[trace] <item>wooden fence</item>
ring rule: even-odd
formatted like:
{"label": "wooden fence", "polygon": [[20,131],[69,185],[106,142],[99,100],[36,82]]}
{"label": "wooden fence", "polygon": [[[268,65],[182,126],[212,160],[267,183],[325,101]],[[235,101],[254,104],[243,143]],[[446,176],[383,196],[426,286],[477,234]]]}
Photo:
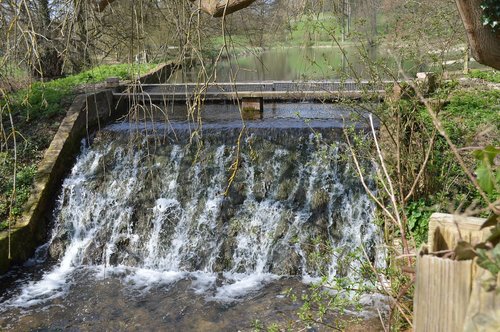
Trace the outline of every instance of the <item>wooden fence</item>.
{"label": "wooden fence", "polygon": [[[485,219],[473,218],[465,218],[446,214],[434,213],[431,218],[429,226],[429,239],[428,246],[424,246],[417,257],[416,276],[416,285],[414,301],[414,332],[456,332],[461,331],[472,332],[496,332],[500,331],[500,277],[494,280],[490,272],[478,267],[474,261],[457,261],[428,254],[428,252],[442,251],[454,248],[460,238],[475,244],[488,237],[489,231],[479,229]],[[496,289],[487,286],[494,285],[496,281]]]}

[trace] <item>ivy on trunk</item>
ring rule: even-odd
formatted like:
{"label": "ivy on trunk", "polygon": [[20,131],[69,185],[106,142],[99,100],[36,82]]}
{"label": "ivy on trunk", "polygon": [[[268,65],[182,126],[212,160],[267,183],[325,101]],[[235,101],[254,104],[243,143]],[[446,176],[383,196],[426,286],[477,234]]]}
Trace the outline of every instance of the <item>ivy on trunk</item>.
{"label": "ivy on trunk", "polygon": [[480,63],[500,70],[500,33],[487,24],[483,25],[483,15],[484,15],[482,7],[483,0],[455,0],[466,31],[473,57]]}

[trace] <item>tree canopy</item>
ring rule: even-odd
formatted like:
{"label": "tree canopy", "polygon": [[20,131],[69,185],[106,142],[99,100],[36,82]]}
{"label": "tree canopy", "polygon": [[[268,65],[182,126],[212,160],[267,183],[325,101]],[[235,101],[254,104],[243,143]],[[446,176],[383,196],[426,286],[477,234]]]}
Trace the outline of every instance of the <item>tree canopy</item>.
{"label": "tree canopy", "polygon": [[[497,28],[498,25],[499,5],[490,0],[456,0],[457,6],[461,16],[469,41],[473,57],[480,63],[500,70],[500,34]],[[203,11],[215,17],[219,17],[230,14],[239,10],[247,7],[257,0],[188,0],[195,4]],[[102,11],[111,3],[116,0],[100,0],[97,5],[98,10]],[[483,10],[489,10],[494,13],[485,17],[483,14]]]}

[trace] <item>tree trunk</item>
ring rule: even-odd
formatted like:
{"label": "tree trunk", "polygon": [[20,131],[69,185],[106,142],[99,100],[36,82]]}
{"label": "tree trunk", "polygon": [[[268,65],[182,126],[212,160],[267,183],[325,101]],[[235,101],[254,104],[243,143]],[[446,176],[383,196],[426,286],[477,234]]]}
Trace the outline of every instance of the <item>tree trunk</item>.
{"label": "tree trunk", "polygon": [[97,11],[100,12],[104,11],[108,5],[109,5],[116,0],[99,0],[101,1],[97,1],[96,6],[95,5]]}
{"label": "tree trunk", "polygon": [[456,0],[457,6],[467,34],[469,43],[473,57],[480,63],[500,70],[500,34],[496,34],[488,27],[482,25],[482,10],[480,7],[482,0]]}
{"label": "tree trunk", "polygon": [[39,8],[38,15],[38,20],[40,27],[40,35],[37,35],[38,53],[38,57],[33,59],[32,70],[34,76],[39,77],[52,78],[61,76],[62,72],[63,60],[56,48],[51,40],[52,37],[50,11],[49,4],[49,0],[39,0],[38,4]]}
{"label": "tree trunk", "polygon": [[90,54],[93,50],[94,43],[93,42],[93,38],[88,38],[89,31],[87,29],[86,25],[87,15],[82,2],[77,0],[74,0],[73,4],[75,9],[74,17],[76,18],[75,25],[75,32],[76,36],[71,41],[72,46],[74,47],[69,58],[75,72],[79,72],[92,67],[92,62]]}
{"label": "tree trunk", "polygon": [[[247,7],[251,4],[257,0],[188,0],[193,3],[194,3],[203,11],[215,17],[222,17],[223,15],[227,15]],[[96,4],[96,10],[100,12],[104,11],[108,5],[114,2],[116,0],[98,0]]]}
{"label": "tree trunk", "polygon": [[200,9],[214,17],[222,17],[223,15],[227,15],[247,7],[256,0],[189,0],[197,5]]}

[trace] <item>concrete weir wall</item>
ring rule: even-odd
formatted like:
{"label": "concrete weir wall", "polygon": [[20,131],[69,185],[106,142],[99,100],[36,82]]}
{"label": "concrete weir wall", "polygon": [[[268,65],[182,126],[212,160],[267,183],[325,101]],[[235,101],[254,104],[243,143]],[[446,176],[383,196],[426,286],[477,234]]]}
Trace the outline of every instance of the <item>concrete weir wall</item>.
{"label": "concrete weir wall", "polygon": [[[56,197],[64,177],[73,165],[76,156],[80,150],[82,140],[107,123],[123,115],[128,111],[126,103],[115,104],[113,100],[113,91],[109,89],[90,94],[77,96],[69,109],[37,170],[31,195],[25,207],[25,212],[16,224],[12,226],[10,231],[0,232],[0,274],[5,273],[14,264],[21,264],[31,257],[36,249],[47,238],[47,228],[50,220]],[[141,83],[148,83],[159,82],[168,77],[175,67],[173,63],[159,66],[139,79]]]}

